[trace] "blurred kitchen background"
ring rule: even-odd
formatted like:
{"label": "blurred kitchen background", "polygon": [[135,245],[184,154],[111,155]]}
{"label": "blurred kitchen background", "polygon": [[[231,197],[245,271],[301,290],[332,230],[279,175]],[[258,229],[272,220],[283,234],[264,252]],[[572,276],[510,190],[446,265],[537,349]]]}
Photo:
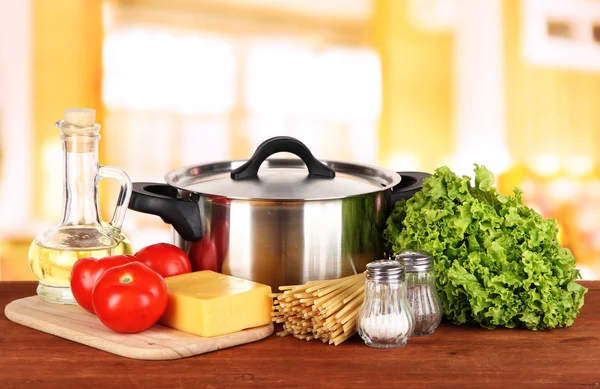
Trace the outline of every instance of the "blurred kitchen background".
{"label": "blurred kitchen background", "polygon": [[[499,189],[508,195],[516,185],[524,190],[527,204],[559,222],[561,242],[572,250],[585,279],[600,279],[600,0],[64,0],[0,0],[0,280],[35,279],[27,264],[27,250],[34,237],[58,221],[62,204],[62,157],[58,131],[53,126],[67,107],[95,107],[101,125],[100,164],[123,167],[134,181],[162,181],[165,173],[179,166],[235,158],[248,158],[259,143],[272,135],[291,135],[303,140],[318,158],[375,164],[392,169],[431,171],[446,164],[458,173],[472,175],[473,163],[483,164],[496,173]],[[160,218],[128,211],[124,230],[135,250],[158,241],[170,242],[170,231]],[[100,189],[103,218],[108,219],[112,213],[118,184],[103,181]]]}

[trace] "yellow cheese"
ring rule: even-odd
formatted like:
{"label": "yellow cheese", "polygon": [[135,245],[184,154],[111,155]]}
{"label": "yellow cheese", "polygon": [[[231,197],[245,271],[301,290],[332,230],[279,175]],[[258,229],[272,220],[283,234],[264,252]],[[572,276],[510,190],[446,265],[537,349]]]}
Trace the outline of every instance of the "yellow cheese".
{"label": "yellow cheese", "polygon": [[204,337],[212,337],[240,331],[244,329],[265,325],[271,322],[271,308],[273,301],[269,295],[272,291],[270,286],[210,271],[199,271],[165,278],[169,294],[169,300],[168,307],[158,323],[177,329]]}

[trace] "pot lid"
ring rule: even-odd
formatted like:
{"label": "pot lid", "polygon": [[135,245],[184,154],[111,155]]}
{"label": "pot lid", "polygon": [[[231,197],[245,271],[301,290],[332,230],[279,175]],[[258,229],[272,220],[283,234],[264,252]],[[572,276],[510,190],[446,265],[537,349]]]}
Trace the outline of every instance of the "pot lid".
{"label": "pot lid", "polygon": [[[381,191],[391,188],[400,182],[400,175],[392,171],[368,165],[347,163],[334,161],[318,161],[303,143],[293,138],[285,137],[276,137],[263,142],[249,160],[224,161],[185,167],[169,172],[165,177],[166,183],[177,188],[205,195],[224,197],[234,199],[292,201],[326,200],[343,198]],[[279,159],[266,158],[278,152],[291,152],[300,158]]]}

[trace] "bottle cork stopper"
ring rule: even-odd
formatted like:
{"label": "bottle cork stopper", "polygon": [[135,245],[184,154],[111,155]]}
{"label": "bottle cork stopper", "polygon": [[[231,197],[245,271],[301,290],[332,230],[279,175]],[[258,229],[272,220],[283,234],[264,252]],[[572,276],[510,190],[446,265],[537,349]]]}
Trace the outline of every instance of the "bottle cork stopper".
{"label": "bottle cork stopper", "polygon": [[96,112],[94,109],[84,108],[72,108],[64,111],[64,121],[69,124],[81,127],[85,127],[94,126],[95,122],[95,118]]}

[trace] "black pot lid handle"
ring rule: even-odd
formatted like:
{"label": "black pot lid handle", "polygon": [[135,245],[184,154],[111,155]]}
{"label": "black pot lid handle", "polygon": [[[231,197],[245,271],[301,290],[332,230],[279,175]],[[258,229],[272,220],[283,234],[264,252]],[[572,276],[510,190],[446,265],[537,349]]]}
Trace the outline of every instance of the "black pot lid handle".
{"label": "black pot lid handle", "polygon": [[239,180],[253,178],[257,178],[258,171],[261,165],[267,158],[276,153],[281,152],[289,152],[301,158],[308,168],[309,173],[308,177],[333,179],[335,176],[335,171],[315,158],[307,146],[297,139],[292,137],[284,136],[279,136],[268,139],[259,145],[250,159],[245,163],[239,167],[231,171],[230,175],[233,180]]}

